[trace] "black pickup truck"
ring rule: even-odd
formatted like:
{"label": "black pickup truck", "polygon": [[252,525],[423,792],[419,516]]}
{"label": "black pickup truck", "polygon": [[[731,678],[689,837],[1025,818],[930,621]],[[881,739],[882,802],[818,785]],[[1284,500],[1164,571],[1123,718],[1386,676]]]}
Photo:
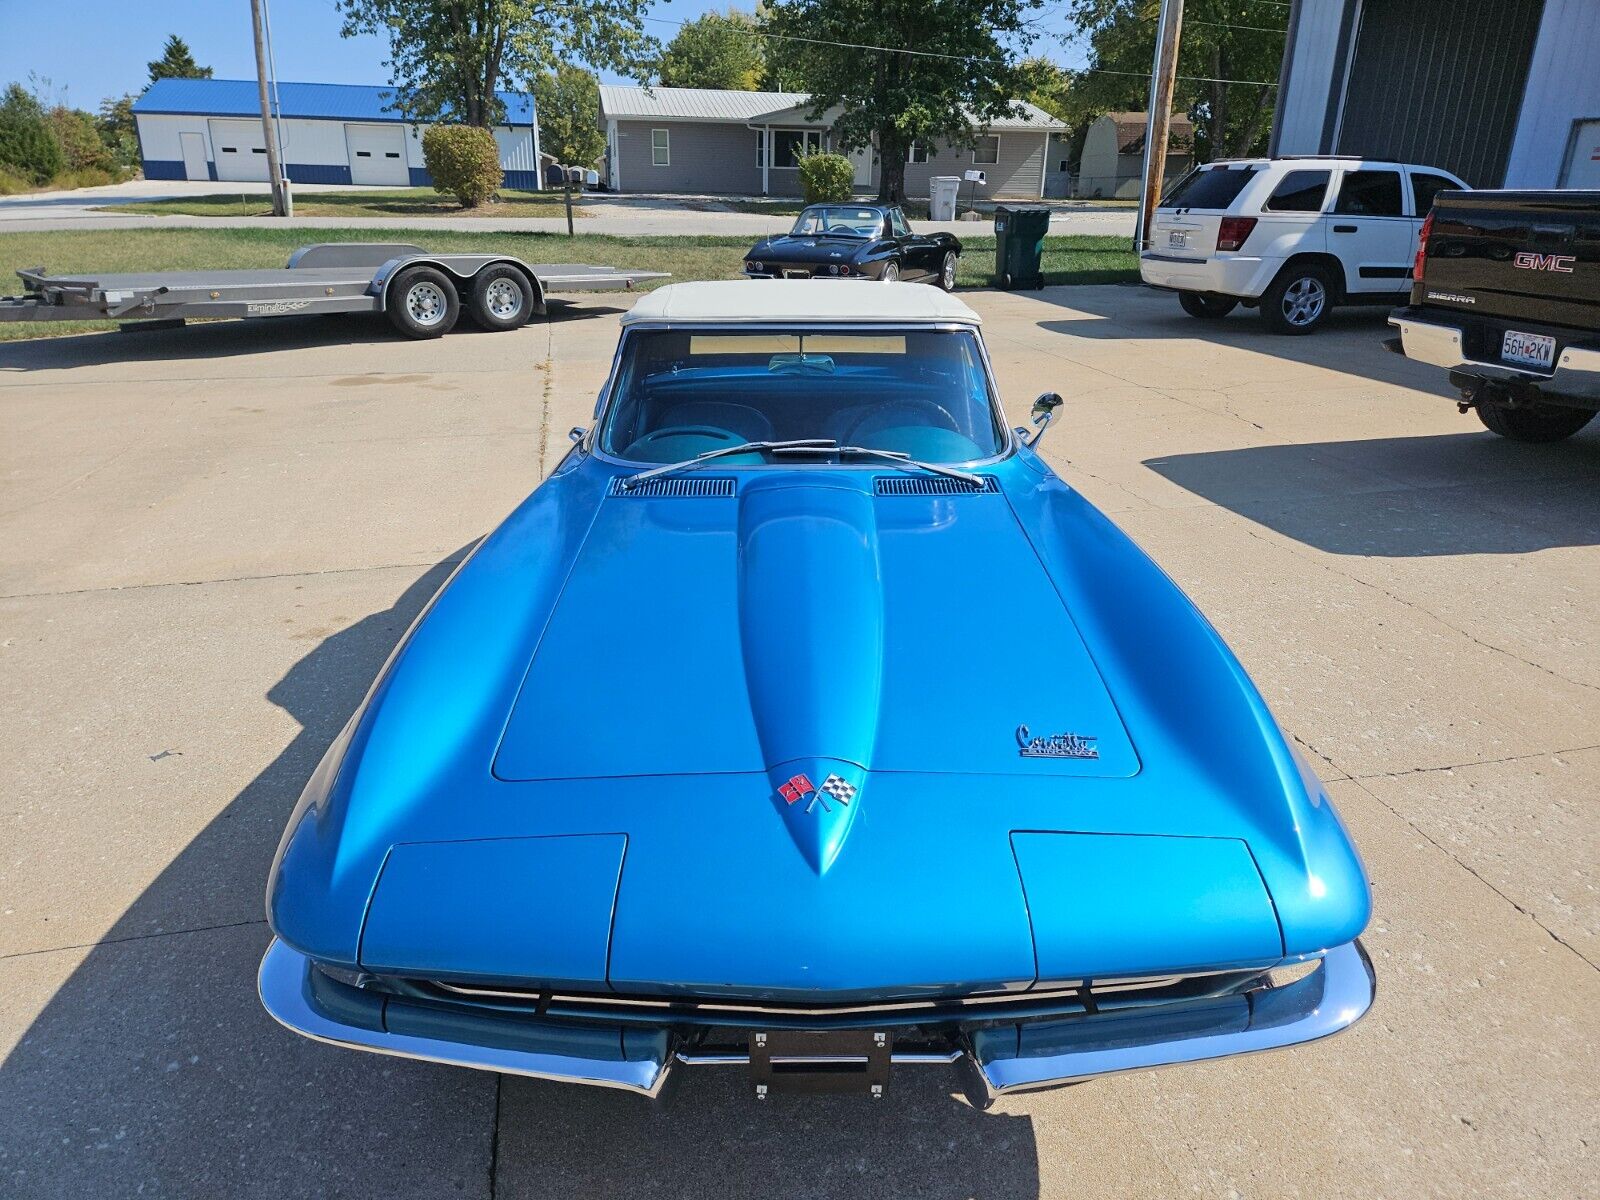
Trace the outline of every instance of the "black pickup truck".
{"label": "black pickup truck", "polygon": [[1600,191],[1482,191],[1440,191],[1422,228],[1408,306],[1393,311],[1388,321],[1400,334],[1386,344],[1397,353],[1447,369],[1451,383],[1460,389],[1460,411],[1473,409],[1491,432],[1522,442],[1555,442],[1579,432],[1600,410]]}

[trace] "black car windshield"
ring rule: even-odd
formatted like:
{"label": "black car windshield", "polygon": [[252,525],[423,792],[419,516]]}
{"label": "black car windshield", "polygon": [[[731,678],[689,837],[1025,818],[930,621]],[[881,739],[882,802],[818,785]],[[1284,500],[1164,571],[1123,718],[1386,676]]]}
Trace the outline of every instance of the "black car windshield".
{"label": "black car windshield", "polygon": [[[930,463],[961,463],[992,457],[1004,446],[1004,431],[973,330],[898,330],[865,328],[840,332],[769,328],[744,331],[641,330],[626,334],[600,444],[606,452],[632,462],[670,463],[749,442],[817,439],[896,452]],[[773,458],[756,451],[723,459],[727,465],[758,464]]]}
{"label": "black car windshield", "polygon": [[800,213],[791,231],[791,235],[812,235],[829,234],[868,238],[883,235],[884,215],[882,210],[866,207],[829,205],[807,207]]}

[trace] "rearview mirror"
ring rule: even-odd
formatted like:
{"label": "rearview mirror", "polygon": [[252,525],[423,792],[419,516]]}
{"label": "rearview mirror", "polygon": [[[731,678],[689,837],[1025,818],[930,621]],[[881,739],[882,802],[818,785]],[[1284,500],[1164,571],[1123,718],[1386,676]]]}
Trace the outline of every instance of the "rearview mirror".
{"label": "rearview mirror", "polygon": [[1042,393],[1035,401],[1031,411],[1032,422],[1034,429],[1031,435],[1025,440],[1025,444],[1031,447],[1037,444],[1046,429],[1053,420],[1056,412],[1064,402],[1059,394],[1052,392]]}

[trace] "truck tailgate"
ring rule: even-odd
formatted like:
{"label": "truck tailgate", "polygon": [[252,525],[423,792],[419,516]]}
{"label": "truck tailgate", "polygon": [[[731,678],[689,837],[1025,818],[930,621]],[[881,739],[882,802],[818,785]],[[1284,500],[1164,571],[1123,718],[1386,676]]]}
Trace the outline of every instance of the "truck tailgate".
{"label": "truck tailgate", "polygon": [[1412,303],[1443,306],[1516,325],[1572,327],[1589,331],[1600,329],[1600,193],[1579,191],[1553,192],[1474,192],[1442,192],[1436,199],[1422,282],[1413,288]]}

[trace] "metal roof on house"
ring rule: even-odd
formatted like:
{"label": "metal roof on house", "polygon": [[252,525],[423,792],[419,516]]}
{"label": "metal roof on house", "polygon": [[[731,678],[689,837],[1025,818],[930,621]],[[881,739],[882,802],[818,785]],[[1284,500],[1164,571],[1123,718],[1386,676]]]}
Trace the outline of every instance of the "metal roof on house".
{"label": "metal roof on house", "polygon": [[[167,78],[154,82],[133,105],[133,113],[238,117],[258,117],[260,113],[257,81],[249,80]],[[395,91],[389,87],[322,83],[280,82],[277,86],[281,117],[291,118],[370,121],[404,121],[395,107]],[[534,123],[534,98],[526,93],[497,92],[506,107],[508,125],[530,125]]]}
{"label": "metal roof on house", "polygon": [[[814,121],[806,116],[809,94],[711,89],[601,85],[600,90],[601,116],[609,120],[663,120],[703,122],[831,124],[829,112]],[[1041,132],[1066,129],[1064,124],[1027,101],[1016,101],[1022,110],[1020,115],[993,118],[981,126],[991,130],[1036,130]]]}
{"label": "metal roof on house", "polygon": [[[1148,115],[1145,111],[1106,112],[1102,117],[1111,121],[1115,126],[1119,154],[1142,153],[1144,144]],[[1195,130],[1192,121],[1186,113],[1173,112],[1169,120],[1169,152],[1189,153],[1193,149]]]}

